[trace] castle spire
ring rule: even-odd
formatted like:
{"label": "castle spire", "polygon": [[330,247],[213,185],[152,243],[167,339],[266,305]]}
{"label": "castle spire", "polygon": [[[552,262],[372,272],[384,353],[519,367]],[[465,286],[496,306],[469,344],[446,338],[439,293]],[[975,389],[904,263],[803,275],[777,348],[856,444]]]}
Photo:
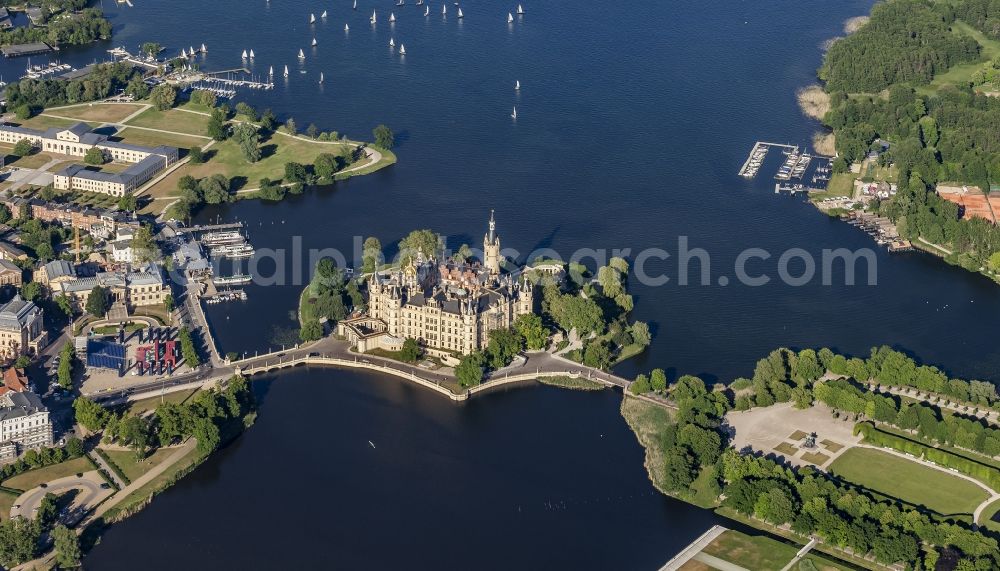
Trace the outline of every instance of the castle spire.
{"label": "castle spire", "polygon": [[495,210],[491,209],[489,224],[489,228],[488,239],[491,244],[495,239],[495,224],[494,211]]}

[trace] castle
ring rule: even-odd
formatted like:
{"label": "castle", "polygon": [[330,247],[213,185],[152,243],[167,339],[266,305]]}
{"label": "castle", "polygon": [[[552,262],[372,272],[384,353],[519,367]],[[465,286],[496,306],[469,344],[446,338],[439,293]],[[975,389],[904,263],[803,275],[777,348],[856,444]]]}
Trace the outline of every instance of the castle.
{"label": "castle", "polygon": [[393,351],[400,349],[404,339],[411,338],[420,342],[429,354],[441,357],[468,354],[488,346],[490,332],[499,329],[509,329],[518,315],[534,313],[534,290],[531,282],[518,277],[516,273],[504,273],[499,237],[496,233],[495,220],[491,211],[489,227],[483,242],[483,264],[479,264],[416,258],[398,268],[373,274],[368,282],[369,301],[366,315],[357,316],[338,322],[338,333],[351,341],[361,353],[377,348]]}

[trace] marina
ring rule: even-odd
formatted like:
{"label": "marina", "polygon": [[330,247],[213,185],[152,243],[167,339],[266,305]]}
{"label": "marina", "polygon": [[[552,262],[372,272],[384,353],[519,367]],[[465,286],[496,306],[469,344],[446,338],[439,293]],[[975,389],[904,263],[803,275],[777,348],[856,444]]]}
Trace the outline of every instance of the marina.
{"label": "marina", "polygon": [[241,289],[227,289],[218,292],[218,293],[210,297],[205,298],[204,300],[206,304],[213,305],[233,301],[246,301],[248,298],[246,292]]}
{"label": "marina", "polygon": [[[825,190],[830,179],[831,168],[830,164],[831,158],[806,152],[796,145],[774,143],[762,141],[756,141],[747,158],[739,170],[738,175],[749,180],[755,179],[768,157],[771,148],[779,149],[784,158],[781,164],[777,167],[774,177],[778,182],[775,186],[775,192],[811,192]],[[802,182],[808,180],[809,184]]]}

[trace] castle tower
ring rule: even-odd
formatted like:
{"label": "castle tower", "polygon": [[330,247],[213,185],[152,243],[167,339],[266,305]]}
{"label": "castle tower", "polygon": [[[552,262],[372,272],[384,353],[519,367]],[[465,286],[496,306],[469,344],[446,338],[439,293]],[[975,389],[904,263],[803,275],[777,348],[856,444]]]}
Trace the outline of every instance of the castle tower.
{"label": "castle tower", "polygon": [[484,255],[484,266],[489,272],[491,276],[498,276],[500,273],[501,265],[500,240],[495,230],[495,222],[493,209],[491,212],[488,232],[484,237],[483,249]]}

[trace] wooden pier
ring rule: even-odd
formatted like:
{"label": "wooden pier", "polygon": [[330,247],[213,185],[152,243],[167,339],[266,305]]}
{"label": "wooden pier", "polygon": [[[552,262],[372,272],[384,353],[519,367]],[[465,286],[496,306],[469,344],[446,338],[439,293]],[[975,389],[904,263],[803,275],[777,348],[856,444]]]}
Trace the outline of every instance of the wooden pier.
{"label": "wooden pier", "polygon": [[771,147],[794,150],[799,147],[787,144],[781,144],[762,141],[757,141],[754,145],[745,161],[737,174],[747,178],[753,178],[756,174],[758,168],[751,168],[751,164],[760,150],[765,152],[758,157],[762,160],[764,155]]}
{"label": "wooden pier", "polygon": [[244,222],[234,222],[232,223],[223,223],[211,225],[198,225],[187,228],[189,232],[203,232],[227,230],[235,230],[244,228]]}

